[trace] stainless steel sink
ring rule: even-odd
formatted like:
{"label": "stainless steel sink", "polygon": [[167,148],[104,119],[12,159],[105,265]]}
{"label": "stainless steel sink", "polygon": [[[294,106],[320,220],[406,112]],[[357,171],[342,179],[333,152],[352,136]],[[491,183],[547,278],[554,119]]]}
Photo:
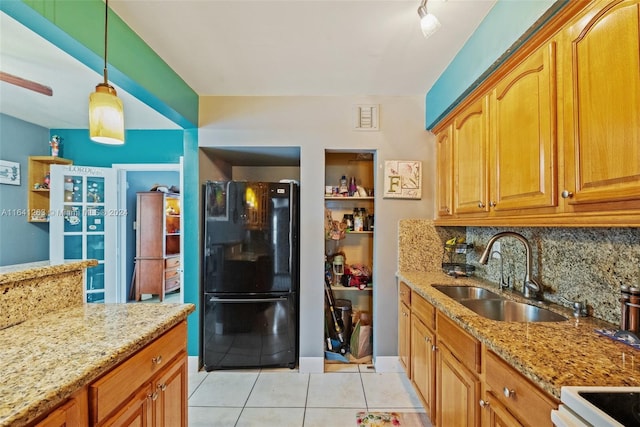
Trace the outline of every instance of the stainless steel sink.
{"label": "stainless steel sink", "polygon": [[501,296],[483,288],[471,286],[462,286],[434,285],[433,287],[448,296],[456,300],[477,299],[504,299]]}
{"label": "stainless steel sink", "polygon": [[478,314],[489,319],[500,321],[523,322],[555,322],[568,320],[567,318],[552,311],[532,305],[504,299],[467,299],[465,300],[458,300],[461,304]]}

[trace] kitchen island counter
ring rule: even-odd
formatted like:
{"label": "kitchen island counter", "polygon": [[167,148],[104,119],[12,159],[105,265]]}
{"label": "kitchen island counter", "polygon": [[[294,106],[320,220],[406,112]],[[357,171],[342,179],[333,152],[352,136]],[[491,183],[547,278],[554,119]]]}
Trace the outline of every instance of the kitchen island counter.
{"label": "kitchen island counter", "polygon": [[192,304],[133,303],[129,304],[85,304],[51,312],[39,317],[28,319],[19,324],[0,330],[0,358],[3,362],[0,372],[0,426],[18,426],[27,424],[49,412],[77,391],[128,358],[140,349],[185,319],[195,309]]}
{"label": "kitchen island counter", "polygon": [[[499,293],[496,285],[477,278],[454,278],[439,272],[398,272],[397,278],[411,287],[412,291],[420,295],[521,373],[550,394],[559,399],[561,386],[593,385],[604,386],[640,386],[640,351],[599,334],[596,329],[614,329],[618,326],[590,317],[573,318],[571,311],[555,305],[541,305],[565,316],[568,320],[560,322],[507,322],[490,320],[475,313],[433,287],[434,284],[477,286]],[[531,303],[515,294],[504,290],[503,294],[506,298]]]}

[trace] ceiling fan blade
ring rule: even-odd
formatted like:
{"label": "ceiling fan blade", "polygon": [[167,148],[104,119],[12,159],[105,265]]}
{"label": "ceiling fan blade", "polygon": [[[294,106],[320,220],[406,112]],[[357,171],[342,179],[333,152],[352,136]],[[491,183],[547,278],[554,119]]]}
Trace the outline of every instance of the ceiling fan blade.
{"label": "ceiling fan blade", "polygon": [[52,96],[53,92],[51,87],[40,84],[11,74],[0,71],[0,81],[4,81],[11,84],[31,90],[48,96]]}

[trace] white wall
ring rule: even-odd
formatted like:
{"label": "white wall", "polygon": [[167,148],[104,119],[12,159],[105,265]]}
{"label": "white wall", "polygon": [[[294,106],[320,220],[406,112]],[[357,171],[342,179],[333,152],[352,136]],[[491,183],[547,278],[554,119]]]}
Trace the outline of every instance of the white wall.
{"label": "white wall", "polygon": [[[323,290],[324,252],[323,220],[324,210],[324,149],[355,150],[377,150],[376,202],[376,245],[374,251],[374,357],[397,356],[397,295],[395,275],[397,268],[397,222],[404,218],[432,218],[434,210],[435,147],[433,135],[425,131],[424,97],[369,97],[200,97],[199,147],[231,146],[293,146],[301,148],[300,173],[301,195],[301,313],[300,356],[304,358],[322,358],[324,349],[324,299]],[[382,198],[383,163],[393,159],[423,160],[423,200],[390,200]],[[352,130],[352,108],[354,104],[380,104],[380,132],[361,132]]]}

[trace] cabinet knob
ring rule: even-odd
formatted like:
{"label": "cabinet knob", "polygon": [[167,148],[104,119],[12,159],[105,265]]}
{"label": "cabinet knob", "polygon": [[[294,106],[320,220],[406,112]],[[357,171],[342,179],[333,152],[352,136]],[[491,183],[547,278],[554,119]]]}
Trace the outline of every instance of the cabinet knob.
{"label": "cabinet knob", "polygon": [[156,365],[160,365],[162,362],[162,357],[160,354],[159,356],[155,357],[152,358],[152,363]]}
{"label": "cabinet knob", "polygon": [[483,208],[485,207],[485,204],[482,202],[478,202],[478,207],[482,209]]}
{"label": "cabinet knob", "polygon": [[480,399],[479,402],[480,407],[485,408],[490,406],[490,402],[487,400]]}
{"label": "cabinet knob", "polygon": [[448,215],[450,212],[450,208],[446,208],[445,211]]}
{"label": "cabinet knob", "polygon": [[438,350],[437,346],[435,345],[436,344],[432,345],[432,351],[434,352]]}
{"label": "cabinet knob", "polygon": [[153,401],[157,400],[158,396],[158,393],[156,392],[154,392],[147,395],[147,397],[151,399]]}
{"label": "cabinet knob", "polygon": [[406,291],[401,291],[399,292],[401,296],[405,296],[406,295]]}
{"label": "cabinet knob", "polygon": [[425,342],[431,342],[431,341],[430,337],[425,337]]}
{"label": "cabinet knob", "polygon": [[561,197],[565,199],[574,197],[573,196],[573,192],[567,190],[563,190],[561,194]]}
{"label": "cabinet knob", "polygon": [[508,398],[514,397],[516,393],[515,390],[509,389],[508,387],[504,387],[503,392],[504,396]]}
{"label": "cabinet knob", "polygon": [[497,202],[493,201],[491,201],[489,205],[491,207],[495,207],[497,206]]}
{"label": "cabinet knob", "polygon": [[166,390],[167,386],[166,384],[162,383],[163,384],[159,384],[158,383],[157,388],[160,390],[164,392]]}

